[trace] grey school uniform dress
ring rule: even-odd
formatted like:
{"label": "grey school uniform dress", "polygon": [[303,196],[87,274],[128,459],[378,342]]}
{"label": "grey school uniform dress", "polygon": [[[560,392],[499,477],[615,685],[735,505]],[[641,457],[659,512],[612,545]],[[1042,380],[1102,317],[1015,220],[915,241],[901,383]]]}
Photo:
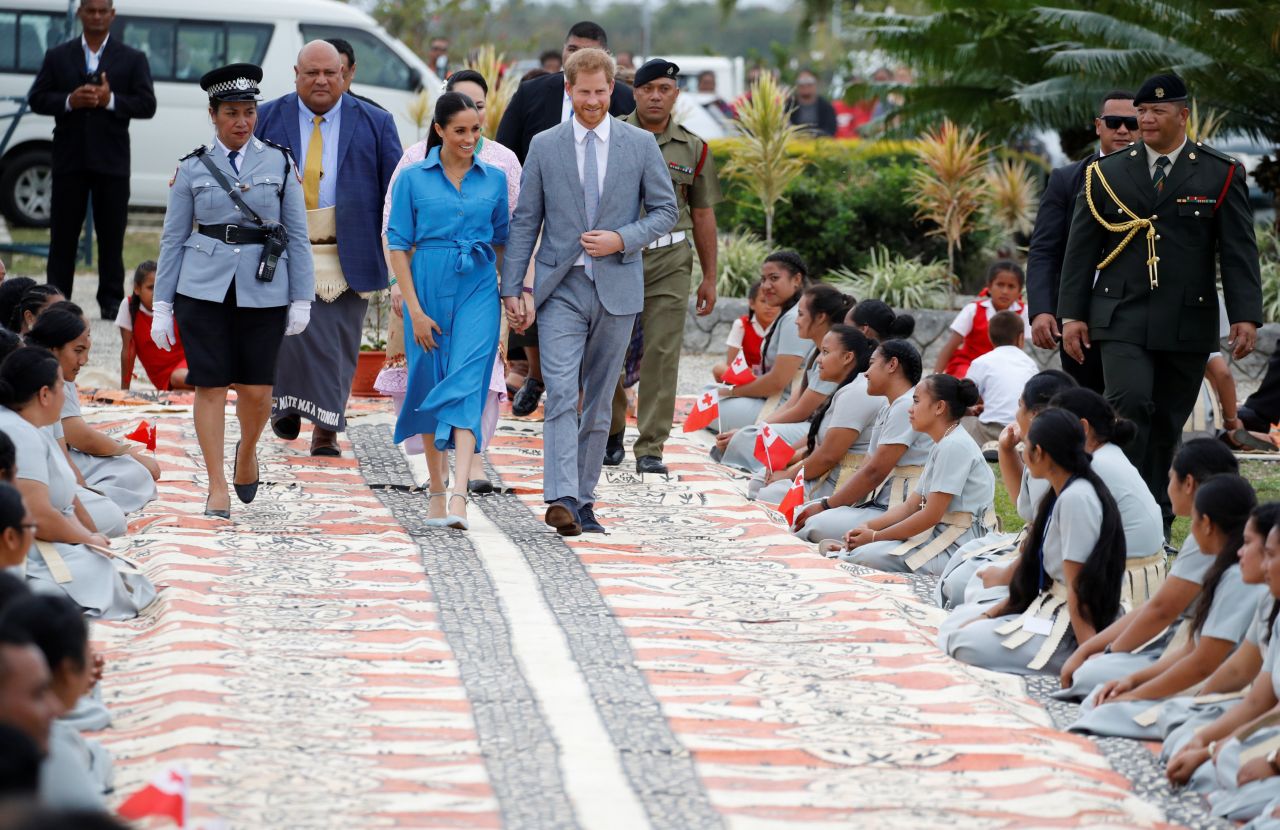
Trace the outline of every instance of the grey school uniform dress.
{"label": "grey school uniform dress", "polygon": [[[27,555],[26,579],[41,584],[34,589],[55,589],[67,595],[83,609],[87,616],[113,620],[132,619],[156,598],[156,587],[142,574],[134,571],[117,569],[116,562],[81,545],[38,541]],[[17,477],[46,485],[53,508],[67,515],[73,514],[76,489],[74,474],[50,431],[36,428],[7,407],[0,407],[0,430],[8,434],[16,448]],[[57,561],[47,562],[42,547],[47,547],[57,553]]]}
{"label": "grey school uniform dress", "polygon": [[[738,429],[719,458],[712,458],[723,464],[748,473],[764,473],[766,467],[754,454],[757,438],[761,428],[761,423],[752,423]],[[815,353],[805,358],[812,363],[806,368],[806,380],[804,388],[826,397],[832,395],[838,387],[838,383],[821,379]],[[801,422],[785,423],[767,422],[780,439],[792,445],[807,436],[812,421],[806,420]],[[727,402],[731,403],[736,399],[730,398]]]}
{"label": "grey school uniform dress", "polygon": [[[815,449],[824,442],[831,428],[854,430],[859,434],[846,453],[846,460],[857,461],[864,458],[870,446],[872,429],[880,410],[887,406],[887,400],[882,396],[873,396],[866,393],[866,376],[860,375],[835,393],[830,405],[821,420],[816,437]],[[842,461],[820,479],[811,479],[806,482],[805,501],[815,500],[832,495],[844,470]],[[779,503],[790,487],[790,482],[779,481],[757,491],[752,497],[764,502]],[[752,481],[763,481],[763,471]]]}
{"label": "grey school uniform dress", "polygon": [[[909,496],[913,478],[918,478],[933,446],[933,441],[927,434],[916,432],[911,426],[908,412],[912,403],[912,392],[908,390],[880,410],[873,425],[867,456],[874,455],[880,446],[902,445],[906,447],[895,469],[867,500],[857,506],[843,506],[824,511],[812,517],[796,535],[808,541],[816,543],[826,539],[842,539],[845,533],[884,512],[892,504],[899,503]],[[906,475],[906,468],[916,468],[916,475]]]}
{"label": "grey school uniform dress", "polygon": [[[1102,516],[1102,504],[1090,481],[1078,478],[1071,481],[1059,496],[1046,526],[1041,551],[1043,568],[1052,581],[1033,603],[1046,602],[1057,593],[1063,604],[1054,617],[1048,634],[1037,624],[1029,630],[1025,621],[1032,613],[1004,615],[993,619],[979,619],[990,607],[990,603],[966,603],[952,612],[939,628],[939,646],[951,656],[966,663],[996,671],[1022,675],[1045,673],[1057,674],[1077,645],[1065,604],[1065,562],[1086,563],[1097,543]],[[1098,622],[1099,629],[1109,624],[1110,620]]]}
{"label": "grey school uniform dress", "polygon": [[[777,318],[771,330],[772,334],[766,336],[769,341],[762,357],[761,374],[767,373],[780,356],[797,356],[807,361],[815,346],[812,342],[799,336],[796,324],[799,303]],[[719,401],[719,420],[712,425],[714,432],[727,432],[754,424],[759,417],[767,399],[732,397]],[[782,394],[781,403],[788,399],[791,379],[788,378]],[[713,454],[713,460],[721,461]],[[749,448],[747,455],[752,456]]]}
{"label": "grey school uniform dress", "polygon": [[1092,454],[1091,469],[1105,482],[1119,509],[1126,542],[1126,556],[1130,561],[1163,554],[1164,533],[1161,511],[1144,480],[1119,446],[1109,443],[1096,449]]}
{"label": "grey school uniform dress", "polygon": [[49,740],[49,752],[41,764],[39,794],[40,802],[46,807],[62,810],[101,811],[106,807],[104,795],[112,789],[114,774],[111,756],[98,742],[85,739],[76,728],[56,718],[51,725]]}
{"label": "grey school uniform dress", "polygon": [[[1248,585],[1243,581],[1240,566],[1236,563],[1224,572],[1215,590],[1209,612],[1200,631],[1192,633],[1193,643],[1205,637],[1226,641],[1237,647],[1243,640],[1254,619],[1259,602],[1269,595],[1264,585]],[[1122,701],[1095,705],[1095,697],[1101,686],[1092,691],[1082,705],[1080,717],[1067,728],[1072,731],[1104,736],[1123,737],[1145,740],[1158,740],[1164,736],[1158,720],[1160,700]]]}
{"label": "grey school uniform dress", "polygon": [[[109,538],[119,538],[127,533],[127,519],[122,509],[107,496],[77,483],[75,487],[75,496],[92,519],[96,531]],[[41,428],[41,432],[47,432],[58,444],[61,453],[61,443],[65,443],[65,433],[61,421],[51,425]],[[72,470],[73,478],[76,471]]]}
{"label": "grey school uniform dress", "polygon": [[994,496],[994,477],[977,444],[965,430],[955,426],[931,449],[922,474],[910,498],[922,500],[932,493],[946,493],[952,496],[944,521],[906,541],[877,541],[840,554],[842,560],[884,571],[941,574],[952,555],[962,545],[985,536],[989,528],[988,514],[992,507]]}
{"label": "grey school uniform dress", "polygon": [[[1006,585],[987,588],[976,574],[987,566],[1003,563],[1008,567],[1012,567],[1024,533],[998,533],[992,532],[981,538],[973,540],[960,547],[950,559],[935,589],[935,598],[942,608],[953,608],[967,602],[1000,598],[1008,593]],[[1033,478],[1024,466],[1016,506],[1017,513],[1029,527],[1033,521],[1040,502],[1051,487],[1047,481]]]}
{"label": "grey school uniform dress", "polygon": [[[1179,618],[1160,635],[1135,652],[1114,652],[1096,655],[1083,663],[1073,676],[1073,684],[1052,694],[1055,699],[1081,701],[1098,686],[1141,670],[1160,659],[1165,648],[1173,641],[1182,625],[1188,622],[1194,612],[1196,602],[1192,601]],[[1188,535],[1171,568],[1168,576],[1180,578],[1200,587],[1215,558],[1203,554],[1192,535]]]}
{"label": "grey school uniform dress", "polygon": [[[1237,778],[1241,765],[1251,757],[1265,756],[1273,748],[1280,745],[1280,718],[1271,712],[1263,723],[1243,738],[1233,737],[1219,748],[1216,762],[1208,762],[1196,771],[1197,777],[1203,773],[1209,776],[1209,799],[1213,814],[1235,821],[1248,821],[1263,815],[1264,820],[1247,826],[1275,828],[1280,827],[1280,823],[1268,817],[1275,806],[1280,806],[1280,776],[1272,776],[1250,782],[1243,787],[1237,786]],[[1274,691],[1280,691],[1280,633],[1273,628],[1271,640],[1264,659],[1263,671],[1269,678]]]}
{"label": "grey school uniform dress", "polygon": [[[122,512],[128,514],[139,510],[156,498],[157,488],[151,473],[131,454],[102,457],[90,455],[69,447],[69,452],[72,462],[85,480],[86,485],[112,501]],[[64,381],[65,401],[61,415],[62,419],[83,416],[75,382]]]}

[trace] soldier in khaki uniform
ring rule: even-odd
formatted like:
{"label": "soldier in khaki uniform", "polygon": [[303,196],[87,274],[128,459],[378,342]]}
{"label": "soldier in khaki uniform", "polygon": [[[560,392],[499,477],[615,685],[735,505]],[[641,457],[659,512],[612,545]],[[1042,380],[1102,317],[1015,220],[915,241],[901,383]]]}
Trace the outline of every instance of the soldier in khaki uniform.
{"label": "soldier in khaki uniform", "polygon": [[[662,461],[663,447],[672,427],[679,360],[692,270],[690,235],[697,250],[703,277],[697,291],[697,313],[701,316],[711,313],[716,300],[716,263],[717,243],[714,207],[722,198],[714,164],[705,141],[677,124],[671,115],[679,93],[677,64],[654,58],[637,70],[634,86],[637,110],[621,120],[653,132],[672,176],[680,217],[672,232],[651,244],[643,253],[645,283],[644,308],[640,318],[644,344],[639,376],[638,409],[639,437],[634,446],[638,473],[668,473]],[[625,457],[622,440],[625,427],[626,398],[621,378],[614,397],[611,430],[604,464],[616,467]]]}
{"label": "soldier in khaki uniform", "polygon": [[1058,315],[1063,321],[1064,351],[1081,363],[1086,349],[1100,349],[1107,396],[1121,415],[1136,422],[1139,435],[1124,449],[1166,514],[1166,531],[1171,517],[1167,493],[1167,475],[1185,423],[1198,393],[1208,356],[1220,347],[1216,274],[1220,271],[1234,357],[1239,360],[1253,350],[1262,313],[1259,259],[1243,169],[1236,160],[1204,144],[1187,141],[1187,91],[1180,77],[1168,73],[1148,79],[1134,98],[1142,141],[1090,163],[1075,209],[1062,270]]}

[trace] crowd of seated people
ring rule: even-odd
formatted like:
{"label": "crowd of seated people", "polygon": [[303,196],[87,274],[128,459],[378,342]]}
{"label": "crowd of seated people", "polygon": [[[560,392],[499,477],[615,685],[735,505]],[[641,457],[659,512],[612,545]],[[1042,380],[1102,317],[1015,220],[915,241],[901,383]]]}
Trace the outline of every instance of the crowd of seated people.
{"label": "crowd of seated people", "polygon": [[92,620],[127,620],[146,613],[157,597],[157,586],[117,554],[128,531],[128,516],[154,500],[161,469],[140,448],[95,428],[83,414],[75,381],[92,348],[91,329],[82,310],[47,286],[11,278],[0,285],[0,395],[0,746],[0,798],[18,798],[19,806],[5,808],[13,826],[118,827],[106,814],[106,799],[113,789],[111,756],[102,745],[84,734],[108,728],[112,720],[99,692],[105,664],[90,642]]}

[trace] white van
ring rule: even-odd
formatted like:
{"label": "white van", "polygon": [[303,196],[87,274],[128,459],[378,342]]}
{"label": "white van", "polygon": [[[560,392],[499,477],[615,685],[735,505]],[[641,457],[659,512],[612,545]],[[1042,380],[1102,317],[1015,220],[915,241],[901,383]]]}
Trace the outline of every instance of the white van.
{"label": "white van", "polygon": [[[168,182],[179,158],[212,138],[206,99],[197,82],[206,71],[231,62],[251,62],[264,67],[263,98],[267,101],[293,90],[293,63],[303,43],[318,38],[343,37],[353,45],[357,58],[357,80],[353,90],[379,103],[395,116],[402,140],[407,146],[421,137],[409,111],[424,87],[433,99],[441,82],[415,54],[384,31],[366,13],[337,0],[221,0],[208,4],[187,0],[115,0],[117,15],[111,34],[148,55],[158,104],[155,118],[131,122],[132,167],[131,206],[163,207],[167,204]],[[66,40],[69,0],[0,0],[0,97],[25,98],[48,48]],[[49,224],[52,118],[27,114],[20,119],[0,158],[0,209],[11,223],[42,226]],[[0,102],[0,115],[14,111],[18,104]],[[10,128],[11,120],[0,121],[0,137]]]}

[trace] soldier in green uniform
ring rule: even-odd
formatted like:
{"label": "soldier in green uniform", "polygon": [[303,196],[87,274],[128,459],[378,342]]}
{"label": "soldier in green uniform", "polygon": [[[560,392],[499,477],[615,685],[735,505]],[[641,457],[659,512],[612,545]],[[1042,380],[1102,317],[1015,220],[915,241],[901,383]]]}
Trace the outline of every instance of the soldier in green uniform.
{"label": "soldier in green uniform", "polygon": [[[714,207],[722,198],[715,168],[706,141],[679,125],[671,115],[679,94],[677,64],[654,58],[637,70],[635,81],[636,110],[622,120],[654,133],[671,174],[681,216],[671,233],[650,244],[643,254],[645,282],[644,307],[639,321],[643,334],[643,357],[640,363],[638,402],[639,437],[634,446],[638,473],[668,473],[662,461],[663,447],[672,427],[679,362],[692,269],[691,239],[697,250],[703,278],[697,290],[697,314],[710,314],[716,301],[716,261],[717,243]],[[613,401],[613,420],[604,464],[617,466],[625,456],[622,442],[625,426],[626,398],[621,378]]]}
{"label": "soldier in green uniform", "polygon": [[1216,274],[1220,270],[1234,357],[1239,360],[1253,350],[1262,313],[1259,261],[1243,166],[1218,150],[1187,139],[1187,89],[1178,75],[1160,74],[1146,81],[1135,98],[1142,140],[1089,165],[1084,188],[1077,199],[1062,272],[1058,312],[1063,321],[1064,350],[1081,363],[1085,349],[1100,348],[1107,398],[1138,427],[1138,437],[1124,450],[1164,509],[1168,528],[1167,475],[1186,420],[1197,397],[1208,356],[1220,347]]}

